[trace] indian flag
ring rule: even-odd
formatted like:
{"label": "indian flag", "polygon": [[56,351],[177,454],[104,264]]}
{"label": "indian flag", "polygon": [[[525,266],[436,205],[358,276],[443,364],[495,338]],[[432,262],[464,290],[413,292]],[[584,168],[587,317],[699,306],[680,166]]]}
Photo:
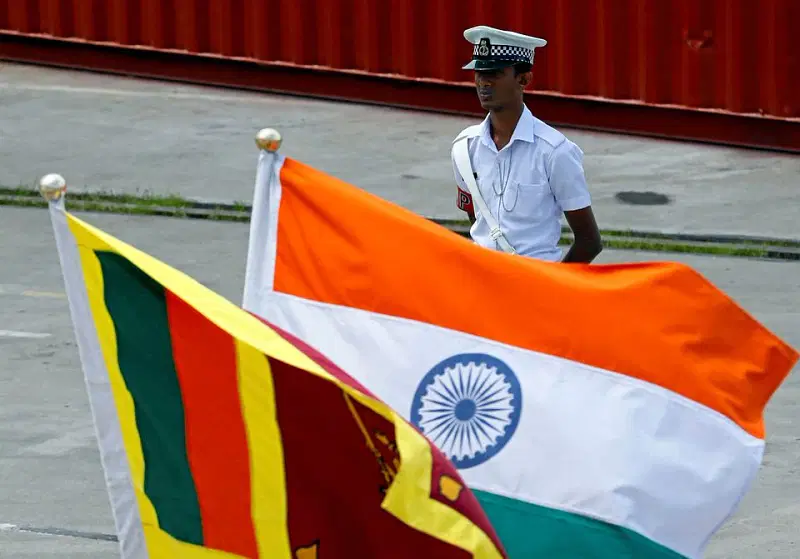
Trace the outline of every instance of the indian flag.
{"label": "indian flag", "polygon": [[673,262],[586,266],[543,262],[484,249],[432,222],[290,158],[262,150],[257,171],[243,305],[321,351],[409,420],[450,458],[479,499],[510,557],[657,558],[700,557],[713,534],[732,515],[757,473],[765,450],[763,409],[799,356],[693,269]]}
{"label": "indian flag", "polygon": [[167,559],[311,559],[373,557],[402,558],[415,557],[503,559],[506,555],[476,498],[446,457],[411,425],[342,370],[298,339],[249,313],[172,268],[66,212],[63,196],[50,202],[50,210],[123,559]]}

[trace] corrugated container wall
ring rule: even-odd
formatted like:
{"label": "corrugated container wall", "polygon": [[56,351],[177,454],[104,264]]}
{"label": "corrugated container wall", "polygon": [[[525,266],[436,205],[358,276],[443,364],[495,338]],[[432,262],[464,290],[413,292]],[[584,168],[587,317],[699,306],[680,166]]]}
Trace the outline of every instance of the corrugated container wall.
{"label": "corrugated container wall", "polygon": [[770,115],[781,118],[800,118],[800,0],[258,0],[0,0],[0,29],[53,36],[254,59],[456,82],[469,81],[471,76],[460,69],[472,53],[462,35],[464,29],[481,23],[544,37],[550,44],[537,51],[534,89],[572,96],[585,96]]}

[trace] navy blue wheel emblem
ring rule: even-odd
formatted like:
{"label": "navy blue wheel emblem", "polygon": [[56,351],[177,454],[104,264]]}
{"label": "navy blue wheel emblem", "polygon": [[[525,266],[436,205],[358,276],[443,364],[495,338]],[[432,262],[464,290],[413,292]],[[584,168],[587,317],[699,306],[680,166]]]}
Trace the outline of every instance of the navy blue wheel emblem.
{"label": "navy blue wheel emblem", "polygon": [[521,388],[517,377],[506,363],[488,354],[458,354],[443,361],[431,369],[420,382],[411,405],[411,422],[416,426],[460,469],[475,467],[492,458],[509,442],[518,425],[522,404]]}

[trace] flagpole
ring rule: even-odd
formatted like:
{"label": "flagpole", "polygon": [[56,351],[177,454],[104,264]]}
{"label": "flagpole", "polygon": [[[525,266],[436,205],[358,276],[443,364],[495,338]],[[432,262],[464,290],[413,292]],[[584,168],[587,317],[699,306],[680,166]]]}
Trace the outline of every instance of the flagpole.
{"label": "flagpole", "polygon": [[97,441],[121,556],[124,559],[143,559],[147,557],[143,528],[136,503],[131,497],[134,493],[133,484],[124,448],[121,428],[115,407],[109,404],[111,392],[109,377],[104,359],[100,348],[88,297],[78,247],[70,231],[65,204],[67,182],[61,174],[51,173],[39,178],[39,192],[47,202],[74,330]]}
{"label": "flagpole", "polygon": [[280,133],[276,130],[272,128],[263,128],[256,135],[255,141],[260,150],[270,153],[276,153],[279,149],[282,143],[282,138]]}
{"label": "flagpole", "polygon": [[282,144],[282,135],[274,128],[263,128],[255,135],[255,142],[259,150],[259,155],[250,220],[250,226],[244,286],[243,308],[260,308],[260,300],[264,290],[271,290],[274,271],[266,268],[274,266],[274,255],[271,251],[272,243],[268,242],[277,231],[277,212],[280,199],[280,189],[273,187],[280,158],[279,151]]}
{"label": "flagpole", "polygon": [[[67,270],[71,263],[63,258],[66,253],[64,232],[68,230],[65,213],[65,202],[67,187],[66,180],[62,175],[55,173],[50,173],[41,177],[39,181],[39,191],[41,195],[48,203],[48,209],[54,233],[62,271],[63,274]],[[65,281],[69,281],[69,274],[65,274]]]}
{"label": "flagpole", "polygon": [[39,182],[39,189],[41,194],[50,204],[54,204],[64,210],[64,196],[66,192],[66,182],[63,176],[55,173],[42,176]]}

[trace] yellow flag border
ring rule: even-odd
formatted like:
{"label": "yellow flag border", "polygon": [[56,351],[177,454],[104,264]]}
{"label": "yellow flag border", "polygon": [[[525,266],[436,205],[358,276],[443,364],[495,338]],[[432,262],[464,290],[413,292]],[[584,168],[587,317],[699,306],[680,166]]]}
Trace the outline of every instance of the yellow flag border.
{"label": "yellow flag border", "polygon": [[[161,531],[154,507],[144,490],[144,462],[142,444],[136,424],[133,400],[121,373],[117,357],[117,340],[114,326],[104,300],[104,279],[100,263],[94,251],[99,250],[115,250],[101,238],[92,234],[70,218],[68,213],[67,218],[68,228],[74,239],[78,254],[90,310],[95,326],[98,344],[105,364],[109,383],[119,423],[137,506],[145,534],[154,531]],[[145,545],[150,555],[157,556],[161,550],[155,545],[152,538],[145,537]]]}
{"label": "yellow flag border", "polygon": [[225,552],[206,548],[177,540],[160,527],[154,506],[144,490],[144,462],[141,439],[137,430],[132,396],[127,388],[116,357],[117,341],[114,326],[103,296],[104,284],[100,263],[94,250],[118,252],[108,241],[85,227],[83,223],[67,214],[67,223],[76,245],[80,260],[80,264],[91,314],[94,320],[99,345],[109,377],[109,383],[119,422],[128,466],[130,470],[135,499],[142,525],[145,546],[150,557],[184,557],[188,559],[233,559],[239,556]]}
{"label": "yellow flag border", "polygon": [[209,320],[235,338],[268,356],[332,382],[362,404],[393,422],[402,464],[383,502],[383,508],[411,527],[454,546],[472,552],[475,559],[499,559],[503,557],[488,534],[457,511],[429,497],[430,491],[433,457],[427,440],[401,417],[385,404],[340,381],[262,321],[187,275],[132,246],[110,235],[65,211],[70,228],[79,245],[95,250],[110,250],[125,258],[158,283],[191,306]]}

